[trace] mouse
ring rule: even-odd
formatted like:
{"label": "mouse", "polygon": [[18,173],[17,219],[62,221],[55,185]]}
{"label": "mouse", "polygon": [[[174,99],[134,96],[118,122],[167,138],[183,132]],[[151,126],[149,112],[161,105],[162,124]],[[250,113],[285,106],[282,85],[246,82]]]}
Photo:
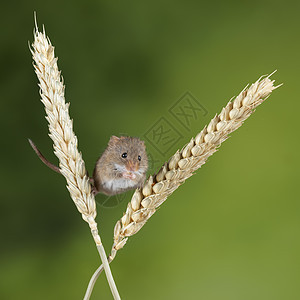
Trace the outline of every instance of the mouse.
{"label": "mouse", "polygon": [[[110,196],[122,193],[142,186],[146,178],[146,174],[148,169],[148,158],[144,141],[143,141],[136,137],[124,136],[118,137],[112,135],[109,141],[107,147],[96,162],[92,177],[89,179],[93,187],[92,192],[95,194],[101,193]],[[45,158],[31,139],[28,139],[31,146],[43,163],[57,173],[61,174],[60,169]]]}
{"label": "mouse", "polygon": [[122,137],[112,136],[109,141],[107,147],[96,163],[93,174],[94,184],[96,191],[108,195],[113,195],[125,192],[132,189],[135,189],[143,184],[145,180],[148,167],[148,158],[144,141],[143,141],[136,137],[120,136]]}

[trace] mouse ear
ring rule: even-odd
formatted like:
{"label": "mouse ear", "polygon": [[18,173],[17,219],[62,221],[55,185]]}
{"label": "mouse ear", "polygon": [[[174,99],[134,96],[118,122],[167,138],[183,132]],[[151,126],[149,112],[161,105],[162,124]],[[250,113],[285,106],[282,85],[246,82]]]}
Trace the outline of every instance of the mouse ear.
{"label": "mouse ear", "polygon": [[114,145],[121,139],[119,137],[115,136],[111,136],[111,137],[108,144],[110,145]]}

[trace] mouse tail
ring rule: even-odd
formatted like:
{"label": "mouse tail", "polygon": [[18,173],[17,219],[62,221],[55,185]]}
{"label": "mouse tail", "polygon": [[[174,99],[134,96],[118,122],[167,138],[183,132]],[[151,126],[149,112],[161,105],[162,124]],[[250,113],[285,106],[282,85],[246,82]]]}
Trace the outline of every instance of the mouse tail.
{"label": "mouse tail", "polygon": [[59,167],[58,167],[51,163],[45,158],[37,147],[32,140],[28,138],[28,140],[32,148],[43,163],[48,167],[54,171],[60,174],[61,174]]}

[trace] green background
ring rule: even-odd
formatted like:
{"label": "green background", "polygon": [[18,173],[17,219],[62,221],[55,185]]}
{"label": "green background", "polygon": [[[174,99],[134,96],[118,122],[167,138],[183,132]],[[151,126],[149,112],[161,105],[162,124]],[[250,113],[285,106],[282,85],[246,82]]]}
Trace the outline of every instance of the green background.
{"label": "green background", "polygon": [[[208,161],[203,167],[170,197],[137,235],[133,236],[111,265],[122,299],[203,299],[207,300],[300,299],[300,254],[299,155],[299,102],[300,1],[55,1],[1,1],[0,57],[1,127],[0,276],[0,299],[82,299],[90,277],[99,264],[99,258],[87,225],[81,218],[67,192],[64,178],[47,169],[37,158],[26,140],[31,137],[49,160],[56,163],[40,97],[27,43],[33,40],[33,10],[37,11],[39,25],[45,24],[46,30],[55,48],[66,85],[66,99],[71,102],[70,112],[86,165],[90,173],[97,158],[104,149],[110,136],[124,134],[141,137],[163,116],[184,136],[163,155],[147,142],[148,153],[157,160],[150,168],[152,173],[179,148],[200,131],[231,97],[262,75],[278,70],[273,76],[277,84],[284,83]],[[113,198],[104,206],[105,196],[97,195],[99,228],[107,253],[112,245],[113,227],[124,211],[132,193],[128,192],[124,198]],[[208,110],[187,131],[171,116],[169,109],[188,90]],[[103,273],[95,286],[92,299],[112,299]]]}

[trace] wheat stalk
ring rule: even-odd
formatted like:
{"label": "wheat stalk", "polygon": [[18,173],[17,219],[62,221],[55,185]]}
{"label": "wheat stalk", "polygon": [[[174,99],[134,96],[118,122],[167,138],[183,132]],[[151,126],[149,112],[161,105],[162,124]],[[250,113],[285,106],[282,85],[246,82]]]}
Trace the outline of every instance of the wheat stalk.
{"label": "wheat stalk", "polygon": [[[254,111],[257,106],[264,102],[273,90],[279,86],[274,87],[274,80],[269,80],[272,74],[264,78],[260,78],[248,88],[246,87],[233,101],[229,101],[227,105],[222,110],[220,114],[215,116],[210,122],[201,132],[179,151],[179,150],[162,166],[158,173],[148,178],[143,187],[136,190],[131,199],[123,216],[116,224],[114,230],[114,241],[110,256],[108,257],[109,263],[116,257],[117,251],[124,247],[129,237],[137,233],[154,213],[157,209],[167,198],[174,191],[199,168],[206,162],[207,158],[215,152],[222,142],[226,140],[233,131],[240,127],[243,123]],[[102,270],[102,265],[95,272],[89,284],[91,291],[94,284]]]}
{"label": "wheat stalk", "polygon": [[40,94],[42,103],[44,104],[46,113],[46,118],[49,123],[50,136],[54,144],[54,152],[59,160],[59,166],[61,174],[66,178],[67,183],[67,187],[74,202],[83,219],[88,223],[102,261],[112,293],[115,299],[120,299],[116,286],[111,273],[105,252],[103,247],[95,220],[96,214],[96,204],[92,189],[82,156],[77,147],[77,138],[73,130],[73,123],[69,115],[69,103],[65,103],[63,80],[57,64],[57,59],[54,54],[54,48],[45,33],[45,29],[43,27],[43,33],[39,32],[36,20],[35,21],[34,40],[31,51],[34,62],[35,72],[39,80]]}

